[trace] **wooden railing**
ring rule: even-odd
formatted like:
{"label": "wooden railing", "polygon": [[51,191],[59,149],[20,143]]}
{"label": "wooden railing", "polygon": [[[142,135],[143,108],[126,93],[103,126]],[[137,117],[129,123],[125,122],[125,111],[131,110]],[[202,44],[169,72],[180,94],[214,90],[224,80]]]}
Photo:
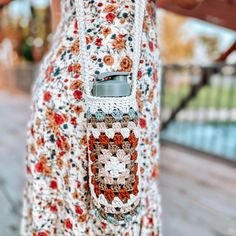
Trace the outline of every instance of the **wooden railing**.
{"label": "wooden railing", "polygon": [[236,159],[236,65],[230,65],[219,63],[206,66],[187,65],[164,65],[162,69],[162,76],[161,121],[161,136],[164,140],[168,140],[173,142],[203,150],[218,155]]}

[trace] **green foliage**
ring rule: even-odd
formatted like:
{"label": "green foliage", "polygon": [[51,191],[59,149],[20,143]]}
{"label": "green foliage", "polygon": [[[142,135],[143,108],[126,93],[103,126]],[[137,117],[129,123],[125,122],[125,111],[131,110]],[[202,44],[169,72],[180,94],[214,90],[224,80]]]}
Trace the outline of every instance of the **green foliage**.
{"label": "green foliage", "polygon": [[[235,97],[233,101],[231,97],[230,97],[232,93],[232,87],[219,85],[220,86],[214,85],[209,85],[203,88],[202,88],[198,94],[188,105],[189,108],[224,108],[236,108],[236,86],[234,89]],[[164,106],[173,108],[177,106],[181,100],[182,99],[188,94],[190,88],[188,84],[183,84],[181,85],[172,85],[168,87],[168,85],[165,89],[165,93],[163,97]],[[220,95],[220,100],[219,98]]]}
{"label": "green foliage", "polygon": [[32,46],[30,46],[27,42],[27,40],[24,40],[22,45],[21,52],[22,55],[26,60],[31,62],[34,61],[33,55],[32,52]]}

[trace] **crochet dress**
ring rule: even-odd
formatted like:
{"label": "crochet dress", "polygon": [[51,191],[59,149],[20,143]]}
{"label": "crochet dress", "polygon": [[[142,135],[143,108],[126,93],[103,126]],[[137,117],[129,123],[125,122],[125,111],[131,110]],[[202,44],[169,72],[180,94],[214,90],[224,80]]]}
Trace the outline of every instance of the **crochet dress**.
{"label": "crochet dress", "polygon": [[[27,137],[26,174],[23,201],[23,212],[21,228],[21,235],[26,236],[101,236],[105,235],[138,236],[161,236],[161,224],[160,215],[161,211],[158,180],[159,174],[159,105],[160,101],[159,58],[158,38],[156,20],[156,4],[154,0],[147,0],[144,15],[142,35],[141,48],[141,56],[139,64],[137,90],[136,98],[139,110],[140,142],[141,201],[141,210],[138,217],[128,223],[120,225],[115,225],[103,219],[97,218],[92,212],[91,196],[88,181],[88,159],[87,124],[85,116],[85,108],[84,83],[81,73],[81,65],[79,32],[78,11],[77,0],[61,0],[61,20],[55,33],[51,49],[43,60],[38,77],[34,85],[31,108],[32,112],[28,127]],[[88,73],[94,76],[107,71],[120,71],[131,72],[133,64],[132,58],[134,47],[134,27],[135,0],[85,0],[84,4],[87,50],[89,69]]]}

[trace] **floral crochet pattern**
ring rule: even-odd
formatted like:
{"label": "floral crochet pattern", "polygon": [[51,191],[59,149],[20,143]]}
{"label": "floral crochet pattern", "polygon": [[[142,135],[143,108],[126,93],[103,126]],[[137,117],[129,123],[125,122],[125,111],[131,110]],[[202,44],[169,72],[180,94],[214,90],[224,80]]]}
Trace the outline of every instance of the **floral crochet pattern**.
{"label": "floral crochet pattern", "polygon": [[[161,211],[158,180],[159,176],[159,120],[160,114],[159,105],[160,101],[159,60],[158,34],[156,20],[156,6],[154,0],[147,0],[143,25],[141,58],[139,64],[136,100],[138,107],[138,122],[140,127],[139,140],[140,176],[139,182],[140,206],[139,218],[134,217],[129,224],[115,225],[103,219],[94,216],[89,184],[89,177],[88,173],[90,157],[88,153],[87,120],[85,114],[87,107],[85,103],[84,80],[81,76],[81,45],[79,39],[78,19],[74,0],[61,0],[62,18],[54,37],[52,46],[42,63],[38,77],[34,86],[32,104],[31,108],[32,112],[27,131],[27,154],[25,160],[25,172],[26,176],[23,200],[24,204],[22,220],[21,235],[26,236],[98,236],[109,235],[134,236],[138,235],[145,236],[161,236]],[[131,71],[132,67],[133,44],[134,0],[91,0],[84,3],[86,14],[86,30],[87,50],[90,57],[88,61],[89,65],[88,78],[92,80],[94,76],[105,71]],[[116,111],[114,113],[118,121],[123,123],[120,113]],[[118,125],[114,124],[115,131],[120,129]],[[126,192],[121,192],[121,196],[126,196]],[[103,119],[102,113],[99,119]],[[121,140],[119,135],[117,141]],[[126,116],[129,111],[125,111]],[[133,158],[137,158],[134,153]]]}

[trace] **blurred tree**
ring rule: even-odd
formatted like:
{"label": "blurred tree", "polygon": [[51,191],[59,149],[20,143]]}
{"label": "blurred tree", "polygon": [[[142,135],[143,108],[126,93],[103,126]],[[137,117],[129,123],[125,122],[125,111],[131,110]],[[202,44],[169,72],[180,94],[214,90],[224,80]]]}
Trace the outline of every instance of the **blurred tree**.
{"label": "blurred tree", "polygon": [[9,4],[9,5],[0,10],[0,43],[3,38],[10,39],[14,49],[19,57],[20,60],[24,59],[28,61],[39,62],[47,50],[50,42],[51,24],[50,25],[51,17],[50,10],[49,6],[41,8],[32,5],[30,6],[31,16],[26,17],[26,16],[21,14],[13,15],[10,9],[11,4],[18,4],[18,7],[20,7],[20,1],[16,1]]}
{"label": "blurred tree", "polygon": [[46,8],[37,8],[33,6],[31,6],[31,14],[32,16],[29,23],[29,32],[27,36],[25,38],[23,44],[22,42],[22,47],[21,51],[26,60],[32,61],[36,61],[36,62],[40,61],[48,47],[48,37],[51,32],[51,25],[50,23],[51,19],[50,14],[50,10],[49,6]]}
{"label": "blurred tree", "polygon": [[189,61],[193,56],[194,54],[194,39],[193,39],[189,37],[191,35],[184,35],[183,27],[186,21],[186,19],[187,18],[178,16],[172,13],[164,13],[161,18],[161,32],[160,36],[161,52],[162,60],[166,63],[176,63]]}
{"label": "blurred tree", "polygon": [[210,60],[214,60],[220,53],[219,46],[219,38],[216,36],[210,36],[204,35],[200,35],[199,38],[199,42],[203,44],[206,48],[206,51],[208,56]]}

